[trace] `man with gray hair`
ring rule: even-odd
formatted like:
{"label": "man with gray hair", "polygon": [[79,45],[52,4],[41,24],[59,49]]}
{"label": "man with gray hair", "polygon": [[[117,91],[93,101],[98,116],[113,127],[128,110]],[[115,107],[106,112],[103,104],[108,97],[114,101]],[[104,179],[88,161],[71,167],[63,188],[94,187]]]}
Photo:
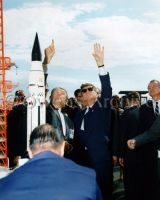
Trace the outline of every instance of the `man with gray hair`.
{"label": "man with gray hair", "polygon": [[48,200],[52,199],[57,200],[61,199],[66,200],[84,200],[88,199],[95,200],[101,200],[101,195],[97,186],[96,180],[96,176],[94,171],[85,167],[80,166],[76,164],[72,161],[62,157],[64,153],[65,143],[64,136],[60,132],[56,132],[54,128],[48,124],[38,126],[38,127],[33,130],[30,137],[29,154],[31,159],[27,163],[22,166],[18,168],[6,177],[0,180],[0,199],[11,200],[9,199],[24,200],[35,200],[35,198],[42,200]]}

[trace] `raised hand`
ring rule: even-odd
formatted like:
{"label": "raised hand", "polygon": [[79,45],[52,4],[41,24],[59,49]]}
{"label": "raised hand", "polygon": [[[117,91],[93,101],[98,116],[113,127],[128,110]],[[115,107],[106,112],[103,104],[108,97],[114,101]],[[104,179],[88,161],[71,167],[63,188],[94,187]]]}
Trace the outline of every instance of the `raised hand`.
{"label": "raised hand", "polygon": [[99,44],[100,43],[95,43],[94,46],[94,50],[93,54],[92,54],[95,59],[95,60],[97,64],[97,66],[100,66],[104,65],[104,47]]}
{"label": "raised hand", "polygon": [[55,53],[55,47],[54,40],[52,40],[51,44],[44,50],[45,56],[43,63],[45,65],[49,64],[53,57]]}

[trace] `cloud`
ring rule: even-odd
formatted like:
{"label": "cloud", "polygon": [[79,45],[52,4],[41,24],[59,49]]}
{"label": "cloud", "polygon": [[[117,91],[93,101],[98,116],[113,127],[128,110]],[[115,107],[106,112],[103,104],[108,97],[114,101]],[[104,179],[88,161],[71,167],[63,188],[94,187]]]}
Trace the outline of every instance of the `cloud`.
{"label": "cloud", "polygon": [[160,11],[155,11],[151,10],[149,11],[144,13],[143,15],[145,18],[146,19],[151,22],[155,22],[159,23],[160,21]]}
{"label": "cloud", "polygon": [[55,81],[60,83],[64,82],[62,83],[76,84],[76,86],[78,82],[76,78],[69,78],[62,76],[58,76],[50,75],[48,79],[48,81]]}
{"label": "cloud", "polygon": [[6,45],[9,53],[14,60],[19,59],[30,59],[31,50],[34,39],[35,32],[38,31],[42,50],[49,44],[52,38],[55,38],[56,48],[57,51],[55,57],[55,65],[59,65],[77,68],[90,68],[93,66],[94,62],[92,58],[92,44],[97,41],[101,42],[105,46],[106,58],[106,62],[111,66],[135,64],[142,64],[147,63],[156,64],[160,62],[159,51],[160,53],[160,37],[159,39],[160,31],[160,24],[156,23],[149,23],[135,19],[131,19],[125,16],[98,17],[88,18],[82,18],[79,22],[76,18],[88,12],[100,11],[99,10],[104,9],[104,4],[96,3],[76,4],[66,8],[61,6],[56,6],[50,3],[42,3],[40,4],[30,4],[25,7],[17,9],[12,9],[5,12],[6,27],[5,31]]}
{"label": "cloud", "polygon": [[[75,20],[77,16],[86,13],[102,8],[101,4],[95,3],[81,4],[83,5],[77,4],[70,8],[66,8],[61,6],[56,6],[50,3],[42,3],[40,4],[26,4],[26,6],[21,8],[7,10],[5,13],[5,37],[6,51],[14,60],[19,59],[29,59],[35,34],[35,31],[39,33],[40,42],[43,50],[49,43],[53,37],[57,45],[57,57],[65,61],[70,57],[73,52],[75,52],[75,58],[79,59],[77,56],[81,54],[77,51],[84,50],[84,44],[86,37],[82,30],[81,31],[77,30],[69,24]],[[66,61],[65,65],[69,64]],[[61,62],[59,63],[56,64],[62,64]]]}
{"label": "cloud", "polygon": [[[4,13],[5,27],[5,44],[6,56],[10,56],[15,62],[26,63],[20,66],[21,73],[19,73],[18,77],[21,82],[24,78],[24,74],[28,76],[26,72],[29,68],[25,66],[31,66],[29,65],[32,47],[35,35],[35,32],[38,32],[41,46],[42,53],[44,48],[50,44],[52,38],[54,38],[56,46],[56,53],[51,65],[57,66],[61,66],[66,69],[66,73],[63,77],[62,71],[59,72],[60,76],[50,71],[49,78],[49,82],[62,83],[78,87],[83,81],[83,76],[73,76],[71,68],[77,69],[77,72],[84,74],[86,70],[90,70],[94,75],[89,77],[94,83],[96,74],[93,73],[96,69],[94,60],[92,56],[93,47],[92,46],[94,42],[99,42],[105,46],[105,62],[111,73],[114,72],[112,76],[112,81],[114,89],[119,90],[119,88],[127,89],[131,88],[146,88],[146,85],[151,76],[156,76],[156,70],[153,70],[160,62],[160,58],[159,54],[160,50],[160,26],[158,17],[159,15],[158,11],[147,11],[144,15],[143,19],[141,14],[139,19],[123,15],[119,16],[108,14],[105,3],[92,3],[65,5],[60,4],[56,5],[52,3],[35,4],[26,4],[22,7],[6,10]],[[151,65],[152,70],[148,71],[140,66]],[[145,71],[145,80],[139,84],[141,78],[144,74],[143,68]],[[119,71],[126,70],[127,78],[129,80],[125,80],[126,76]],[[121,76],[116,75],[121,73]]]}
{"label": "cloud", "polygon": [[99,39],[101,43],[105,45],[106,55],[107,59],[106,62],[113,66],[118,65],[140,64],[149,63],[156,64],[160,62],[159,56],[158,55],[160,51],[160,45],[159,47],[160,39],[159,37],[160,33],[160,24],[156,23],[150,24],[152,23],[143,22],[137,19],[131,19],[127,17],[123,16],[113,16],[111,17],[107,17],[101,18],[91,19],[86,22],[77,25],[76,29],[77,27],[80,31],[82,29],[87,32],[88,31],[94,34]]}

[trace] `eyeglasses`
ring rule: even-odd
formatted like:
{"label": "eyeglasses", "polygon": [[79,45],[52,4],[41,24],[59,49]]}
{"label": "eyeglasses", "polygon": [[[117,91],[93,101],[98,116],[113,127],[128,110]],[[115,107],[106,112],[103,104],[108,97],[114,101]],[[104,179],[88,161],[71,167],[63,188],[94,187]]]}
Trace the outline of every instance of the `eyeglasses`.
{"label": "eyeglasses", "polygon": [[81,90],[83,92],[81,93],[86,93],[87,91],[87,90],[91,92],[92,90],[93,92],[93,87],[87,87],[89,88],[85,88]]}

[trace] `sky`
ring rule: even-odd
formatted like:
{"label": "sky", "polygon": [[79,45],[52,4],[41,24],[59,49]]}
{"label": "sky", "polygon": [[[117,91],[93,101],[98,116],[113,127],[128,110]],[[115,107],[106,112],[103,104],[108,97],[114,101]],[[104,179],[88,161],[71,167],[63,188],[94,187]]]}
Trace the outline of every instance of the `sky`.
{"label": "sky", "polygon": [[5,56],[11,57],[12,62],[15,62],[18,67],[17,71],[14,66],[7,73],[7,79],[12,81],[15,86],[13,92],[18,89],[24,89],[27,94],[28,76],[31,65],[31,53],[35,35],[38,32],[42,54],[44,55],[44,50],[51,42],[54,38],[56,49],[55,55],[49,66],[49,73],[48,77],[49,89],[59,86],[64,88],[68,91],[69,96],[73,96],[74,90],[80,87],[81,83],[90,82],[100,87],[98,75],[98,70],[96,64],[92,55],[93,51],[93,44],[97,42],[104,46],[105,52],[105,65],[106,69],[110,74],[111,82],[113,90],[113,94],[117,94],[122,90],[147,90],[148,82],[153,79],[160,79],[160,0],[136,0],[132,1],[124,0],[56,0],[4,0],[4,26]]}

